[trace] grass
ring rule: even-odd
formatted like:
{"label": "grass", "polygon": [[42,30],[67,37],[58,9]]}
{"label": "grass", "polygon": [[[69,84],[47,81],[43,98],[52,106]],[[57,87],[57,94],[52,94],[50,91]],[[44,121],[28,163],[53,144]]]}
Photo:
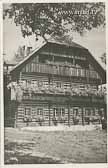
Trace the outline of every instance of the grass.
{"label": "grass", "polygon": [[6,128],[5,131],[5,164],[33,164],[40,164],[47,163],[45,164],[52,163],[50,164],[65,163],[106,163],[107,161],[107,135],[106,131],[102,130],[85,131],[67,132],[66,131],[48,132],[37,131],[35,132],[17,130],[19,129]]}

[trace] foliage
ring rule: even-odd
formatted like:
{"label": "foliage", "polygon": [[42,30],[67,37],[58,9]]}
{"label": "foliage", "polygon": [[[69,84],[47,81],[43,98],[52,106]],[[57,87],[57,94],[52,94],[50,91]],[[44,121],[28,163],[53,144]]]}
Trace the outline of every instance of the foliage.
{"label": "foliage", "polygon": [[100,57],[102,62],[106,64],[106,53],[103,53],[101,57]]}
{"label": "foliage", "polygon": [[101,25],[105,25],[105,4],[101,2],[97,3],[15,3],[11,4],[8,8],[4,9],[4,13],[3,17],[5,18],[8,14],[9,18],[13,18],[16,25],[20,25],[23,37],[28,36],[35,32],[36,35],[36,39],[40,34],[43,38],[45,34],[51,35],[52,33],[55,35],[62,35],[67,32],[71,32],[75,31],[81,34],[86,30],[91,30],[92,28],[96,28]]}
{"label": "foliage", "polygon": [[24,46],[22,47],[23,46],[19,46],[18,49],[15,54],[16,62],[20,62],[23,58],[24,60],[24,49],[25,51]]}

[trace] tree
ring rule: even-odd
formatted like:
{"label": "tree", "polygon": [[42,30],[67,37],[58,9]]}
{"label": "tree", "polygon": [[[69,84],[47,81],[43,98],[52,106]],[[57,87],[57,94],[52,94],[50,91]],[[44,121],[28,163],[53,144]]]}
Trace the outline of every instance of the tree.
{"label": "tree", "polygon": [[105,64],[106,64],[106,53],[103,53],[101,57],[100,57],[102,62]]}
{"label": "tree", "polygon": [[13,18],[16,25],[20,25],[23,37],[31,35],[33,33],[35,33],[37,40],[38,35],[39,35],[45,38],[45,34],[51,35],[53,32],[53,35],[62,35],[67,32],[71,31],[71,32],[75,31],[81,34],[83,34],[85,30],[91,30],[92,28],[96,28],[101,25],[105,26],[105,4],[101,2],[97,2],[99,3],[16,3],[12,4],[6,9],[4,9],[3,15],[4,19],[8,14],[9,18]]}
{"label": "tree", "polygon": [[24,53],[25,55],[25,50],[24,46],[22,47],[23,46],[19,46],[15,54],[16,62],[20,62],[24,57],[25,56]]}
{"label": "tree", "polygon": [[18,62],[19,62],[24,59],[24,57],[29,55],[32,50],[32,47],[28,46],[30,47],[26,47],[25,45],[21,46],[18,46],[18,48],[16,52],[15,53],[15,61]]}

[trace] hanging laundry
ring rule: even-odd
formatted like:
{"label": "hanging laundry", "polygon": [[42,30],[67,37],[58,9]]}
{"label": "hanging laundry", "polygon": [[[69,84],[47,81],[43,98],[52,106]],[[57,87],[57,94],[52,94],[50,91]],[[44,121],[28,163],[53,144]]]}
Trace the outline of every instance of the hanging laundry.
{"label": "hanging laundry", "polygon": [[23,97],[23,90],[19,84],[18,83],[16,90],[16,98],[18,102],[21,102]]}
{"label": "hanging laundry", "polygon": [[16,100],[16,87],[17,83],[16,82],[12,82],[8,84],[7,88],[10,89],[11,89],[11,100]]}

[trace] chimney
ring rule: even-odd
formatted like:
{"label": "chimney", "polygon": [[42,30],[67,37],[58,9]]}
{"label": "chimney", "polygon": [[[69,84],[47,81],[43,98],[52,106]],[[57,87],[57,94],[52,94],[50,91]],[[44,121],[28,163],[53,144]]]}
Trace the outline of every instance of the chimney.
{"label": "chimney", "polygon": [[26,52],[26,56],[28,56],[30,54],[32,47],[27,47]]}

